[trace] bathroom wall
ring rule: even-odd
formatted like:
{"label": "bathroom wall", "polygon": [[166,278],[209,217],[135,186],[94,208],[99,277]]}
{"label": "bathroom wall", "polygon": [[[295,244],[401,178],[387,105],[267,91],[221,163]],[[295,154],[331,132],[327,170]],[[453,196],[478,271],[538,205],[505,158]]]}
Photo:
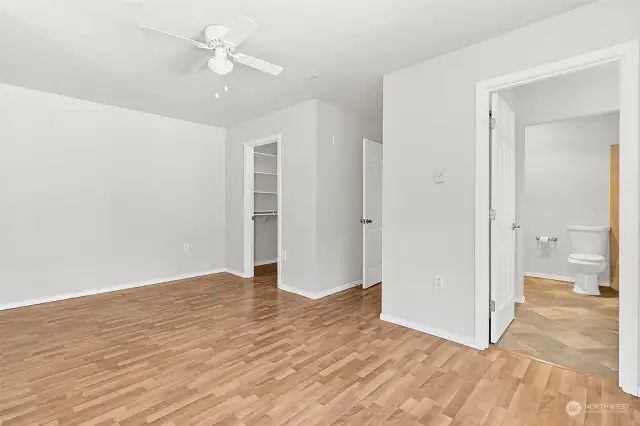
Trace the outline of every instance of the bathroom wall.
{"label": "bathroom wall", "polygon": [[[526,127],[525,131],[524,228],[525,274],[531,273],[570,278],[573,274],[567,260],[570,250],[567,225],[609,225],[609,146],[618,142],[619,128],[619,112],[599,115],[570,119]],[[536,235],[559,237],[557,243],[543,244],[536,241]],[[601,274],[601,282],[609,282],[609,270]]]}

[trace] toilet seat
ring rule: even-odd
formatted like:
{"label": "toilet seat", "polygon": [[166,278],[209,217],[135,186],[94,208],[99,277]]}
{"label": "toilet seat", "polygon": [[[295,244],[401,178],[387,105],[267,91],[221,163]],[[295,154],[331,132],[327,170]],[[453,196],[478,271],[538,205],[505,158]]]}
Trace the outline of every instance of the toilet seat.
{"label": "toilet seat", "polygon": [[569,255],[569,259],[574,260],[581,262],[601,262],[605,261],[605,257],[601,255],[592,254],[580,253],[572,253]]}

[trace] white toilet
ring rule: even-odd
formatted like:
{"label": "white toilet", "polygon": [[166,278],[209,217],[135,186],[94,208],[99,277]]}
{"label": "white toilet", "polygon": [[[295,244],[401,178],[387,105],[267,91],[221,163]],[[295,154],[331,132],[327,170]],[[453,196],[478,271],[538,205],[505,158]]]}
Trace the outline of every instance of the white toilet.
{"label": "white toilet", "polygon": [[607,265],[606,250],[607,250],[609,234],[609,227],[596,226],[569,226],[570,253],[568,260],[573,271],[575,282],[573,290],[575,293],[587,295],[600,295],[598,283],[598,275],[606,269]]}

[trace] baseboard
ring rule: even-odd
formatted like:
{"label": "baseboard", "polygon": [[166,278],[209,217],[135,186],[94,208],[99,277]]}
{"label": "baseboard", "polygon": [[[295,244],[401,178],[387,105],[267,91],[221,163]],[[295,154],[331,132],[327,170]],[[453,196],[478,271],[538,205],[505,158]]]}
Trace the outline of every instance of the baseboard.
{"label": "baseboard", "polygon": [[274,264],[278,262],[278,258],[264,261],[255,262],[254,265],[255,266],[259,266],[271,264]]}
{"label": "baseboard", "polygon": [[443,330],[437,329],[421,324],[408,320],[385,314],[380,314],[380,320],[409,328],[438,337],[477,349],[484,349],[476,345],[476,340],[472,337],[462,336],[447,332]]}
{"label": "baseboard", "polygon": [[316,293],[316,299],[319,299],[333,294],[338,293],[357,286],[362,285],[362,280],[358,280],[353,282],[327,290],[322,292]]}
{"label": "baseboard", "polygon": [[521,296],[521,297],[516,299],[515,302],[521,304],[525,303],[525,296]]}
{"label": "baseboard", "polygon": [[293,287],[281,284],[277,287],[281,290],[296,294],[310,299],[317,299],[317,298],[314,293],[303,290]]}
{"label": "baseboard", "polygon": [[524,275],[529,277],[545,279],[561,281],[570,282],[575,282],[575,279],[573,277],[569,277],[550,274],[537,273],[529,272],[525,272]]}
{"label": "baseboard", "polygon": [[315,293],[289,286],[283,285],[279,285],[278,288],[285,291],[300,295],[307,298],[315,300],[323,298],[333,294],[338,293],[357,286],[361,285],[363,281],[359,280],[353,282],[324,291]]}
{"label": "baseboard", "polygon": [[53,296],[41,298],[36,298],[23,301],[0,305],[0,311],[58,301],[94,295],[130,289],[181,280],[199,277],[224,272],[223,268],[212,270],[192,273],[143,281],[96,289],[79,292],[69,293]]}
{"label": "baseboard", "polygon": [[[546,279],[553,280],[569,282],[573,283],[576,280],[572,277],[568,277],[549,274],[543,274],[539,273],[525,272],[524,275],[530,277]],[[609,282],[599,281],[598,285],[601,287],[610,287],[611,283]],[[518,303],[523,303],[522,301]]]}
{"label": "baseboard", "polygon": [[244,272],[240,272],[229,268],[225,268],[223,271],[242,278],[252,278],[252,277],[245,275]]}

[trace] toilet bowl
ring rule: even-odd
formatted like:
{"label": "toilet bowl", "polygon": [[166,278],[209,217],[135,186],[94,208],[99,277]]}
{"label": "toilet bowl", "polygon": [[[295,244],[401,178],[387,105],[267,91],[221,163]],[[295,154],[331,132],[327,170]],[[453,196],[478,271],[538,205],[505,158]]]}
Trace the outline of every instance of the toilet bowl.
{"label": "toilet bowl", "polygon": [[599,255],[588,254],[582,253],[573,253],[569,255],[569,263],[573,271],[575,282],[573,290],[576,294],[593,295],[600,295],[598,275],[606,269],[606,257]]}
{"label": "toilet bowl", "polygon": [[600,295],[599,286],[599,275],[606,270],[608,262],[606,257],[609,232],[609,227],[597,226],[569,226],[570,253],[568,259],[570,265],[572,270],[575,282],[573,290],[576,293],[586,295]]}

